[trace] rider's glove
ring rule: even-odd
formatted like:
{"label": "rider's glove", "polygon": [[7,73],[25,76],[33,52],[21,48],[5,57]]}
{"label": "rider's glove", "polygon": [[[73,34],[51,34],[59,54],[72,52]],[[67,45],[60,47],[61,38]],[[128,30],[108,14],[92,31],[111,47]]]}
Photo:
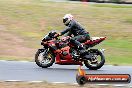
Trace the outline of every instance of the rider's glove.
{"label": "rider's glove", "polygon": [[55,33],[54,37],[59,37],[60,35],[60,33],[56,34]]}

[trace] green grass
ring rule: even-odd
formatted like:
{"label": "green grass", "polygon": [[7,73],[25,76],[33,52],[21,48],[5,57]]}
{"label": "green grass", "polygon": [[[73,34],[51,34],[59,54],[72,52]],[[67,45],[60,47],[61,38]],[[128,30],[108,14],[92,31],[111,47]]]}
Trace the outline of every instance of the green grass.
{"label": "green grass", "polygon": [[[101,47],[106,49],[106,53],[105,51],[106,57],[106,62],[109,64],[130,64],[132,65],[132,17],[132,6],[115,5],[99,4],[94,4],[74,3],[62,3],[64,2],[59,3],[55,2],[51,2],[44,0],[0,0],[0,25],[4,25],[6,27],[6,31],[20,37],[20,38],[24,39],[24,45],[31,48],[36,49],[40,47],[40,41],[44,35],[50,31],[51,30],[56,30],[60,31],[64,29],[65,27],[62,22],[62,18],[64,14],[69,13],[73,14],[76,19],[77,20],[90,32],[91,36],[106,36],[107,40],[102,43]],[[14,59],[8,55],[8,52],[7,54],[7,58],[5,59]],[[17,56],[15,60],[17,60],[19,57]],[[22,59],[28,60],[30,59],[23,58]],[[1,58],[4,59],[6,58]]]}
{"label": "green grass", "polygon": [[131,17],[127,17],[129,18],[126,18],[124,22],[132,24],[132,18]]}
{"label": "green grass", "polygon": [[114,5],[110,4],[94,4],[93,6],[99,7],[103,7],[114,8],[132,8],[132,6],[130,5],[120,5],[112,4]]}
{"label": "green grass", "polygon": [[125,49],[129,51],[132,51],[132,47],[131,43],[132,45],[131,41],[127,40],[115,39],[114,40],[110,40],[104,43],[104,45],[109,47],[118,48],[124,50]]}
{"label": "green grass", "polygon": [[[115,55],[110,55],[109,57],[109,54],[106,58],[106,63],[109,64],[110,63],[114,65],[130,65],[132,64],[131,62],[131,58],[128,57],[132,56],[131,54],[130,56],[118,55],[118,53]],[[121,63],[122,64],[120,64],[120,63]]]}

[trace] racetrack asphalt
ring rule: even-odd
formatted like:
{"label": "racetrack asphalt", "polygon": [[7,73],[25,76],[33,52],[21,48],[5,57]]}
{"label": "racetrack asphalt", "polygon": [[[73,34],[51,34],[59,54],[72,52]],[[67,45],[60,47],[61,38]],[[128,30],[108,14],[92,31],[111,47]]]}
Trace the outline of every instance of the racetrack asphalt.
{"label": "racetrack asphalt", "polygon": [[[71,83],[76,83],[76,76],[78,69],[79,65],[60,65],[52,64],[54,65],[48,68],[44,68],[38,67],[35,63],[35,62],[18,61],[8,61],[0,60],[0,81],[14,80],[25,81],[41,81],[54,82]],[[84,66],[81,68],[85,69],[86,73],[89,74],[130,74],[132,77],[132,66],[116,66],[108,65],[104,65],[101,69],[97,70],[90,70],[88,69]],[[128,84],[124,84],[124,85],[128,85],[132,86],[132,82]]]}

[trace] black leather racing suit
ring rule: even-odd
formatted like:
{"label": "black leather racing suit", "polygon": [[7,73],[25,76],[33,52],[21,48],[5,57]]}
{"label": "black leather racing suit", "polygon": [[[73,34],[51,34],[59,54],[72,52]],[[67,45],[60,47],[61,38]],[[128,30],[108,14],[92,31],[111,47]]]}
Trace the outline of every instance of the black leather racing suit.
{"label": "black leather racing suit", "polygon": [[70,39],[70,43],[71,43],[76,47],[81,50],[85,50],[84,49],[80,42],[82,42],[86,40],[90,39],[89,33],[76,21],[75,20],[71,20],[71,22],[67,25],[68,27],[64,30],[61,32],[61,36],[62,35],[68,32],[69,37],[70,35],[74,35],[75,36]]}

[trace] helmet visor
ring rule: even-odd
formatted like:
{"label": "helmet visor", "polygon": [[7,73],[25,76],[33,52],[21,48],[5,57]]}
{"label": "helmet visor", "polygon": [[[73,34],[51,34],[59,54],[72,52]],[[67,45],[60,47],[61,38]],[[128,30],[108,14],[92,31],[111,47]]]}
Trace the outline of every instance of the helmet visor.
{"label": "helmet visor", "polygon": [[69,18],[66,18],[64,19],[63,20],[64,25],[68,19]]}

